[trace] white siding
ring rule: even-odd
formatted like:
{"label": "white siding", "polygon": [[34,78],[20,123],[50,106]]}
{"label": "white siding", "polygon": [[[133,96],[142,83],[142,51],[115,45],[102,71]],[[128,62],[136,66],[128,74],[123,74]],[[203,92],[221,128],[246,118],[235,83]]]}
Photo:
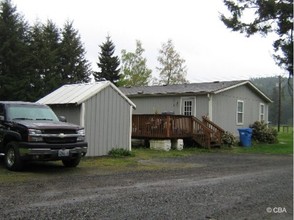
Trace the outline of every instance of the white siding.
{"label": "white siding", "polygon": [[180,97],[172,96],[168,96],[166,97],[147,97],[129,98],[135,103],[136,107],[136,108],[133,113],[136,114],[153,114],[157,113],[160,114],[163,112],[173,112],[176,114],[180,114]]}
{"label": "white siding", "polygon": [[130,111],[130,104],[119,94],[111,87],[108,87],[89,99],[85,103],[85,122],[86,138],[88,142],[88,151],[87,156],[91,156],[106,155],[111,149],[116,148],[122,148],[129,149],[130,143],[130,128],[131,124]]}
{"label": "white siding", "polygon": [[[213,96],[213,121],[227,131],[229,131],[238,137],[238,128],[246,128],[255,122],[259,120],[260,104],[263,100],[258,96],[256,94],[249,86],[243,85],[244,86],[237,87],[233,89],[223,92]],[[238,99],[242,101],[244,105],[244,111],[243,115],[244,119],[243,124],[238,125],[236,120],[237,108],[237,103]],[[265,122],[268,119],[267,104],[265,104]]]}
{"label": "white siding", "polygon": [[208,116],[209,114],[209,100],[206,94],[205,95],[201,95],[197,96],[196,101],[197,99],[196,108],[197,108],[196,111],[196,117],[200,119],[203,117],[201,116]]}
{"label": "white siding", "polygon": [[130,98],[132,102],[134,102],[136,106],[136,108],[133,113],[134,114],[153,114],[157,113],[160,114],[163,112],[172,112],[175,114],[180,115],[182,112],[182,103],[183,98],[188,98],[192,99],[197,102],[193,105],[197,108],[193,110],[195,114],[196,111],[196,117],[201,117],[205,115],[208,115],[208,100],[207,95],[201,95],[199,96],[180,96],[150,97],[135,97],[137,98],[132,97]]}

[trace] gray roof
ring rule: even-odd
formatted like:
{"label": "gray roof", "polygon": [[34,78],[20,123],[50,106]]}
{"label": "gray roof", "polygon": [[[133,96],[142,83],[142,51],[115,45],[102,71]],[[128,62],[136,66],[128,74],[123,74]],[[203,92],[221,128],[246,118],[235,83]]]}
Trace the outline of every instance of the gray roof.
{"label": "gray roof", "polygon": [[261,91],[251,82],[247,80],[240,80],[236,81],[223,81],[207,82],[201,83],[181,84],[161,86],[150,86],[128,87],[122,87],[118,88],[128,97],[151,96],[156,96],[179,95],[187,95],[191,94],[195,95],[206,94],[215,94],[220,93],[225,91],[245,84],[251,87],[257,94],[261,96],[269,102],[271,102],[270,98],[268,97]]}
{"label": "gray roof", "polygon": [[48,104],[48,105],[57,104],[78,104],[78,105],[84,102],[104,89],[109,86],[113,88],[116,92],[132,106],[135,107],[135,104],[125,95],[118,89],[115,85],[108,81],[100,81],[102,82],[89,83],[73,84],[65,85],[57,89],[51,93],[37,101],[37,103]]}

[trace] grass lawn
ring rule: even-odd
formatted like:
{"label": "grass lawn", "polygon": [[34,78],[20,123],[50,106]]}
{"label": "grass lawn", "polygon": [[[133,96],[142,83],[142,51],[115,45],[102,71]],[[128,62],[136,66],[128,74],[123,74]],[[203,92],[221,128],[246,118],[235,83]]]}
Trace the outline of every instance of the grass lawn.
{"label": "grass lawn", "polygon": [[276,154],[293,154],[293,128],[290,128],[288,132],[284,132],[280,131],[278,135],[278,137],[279,143],[275,144],[256,144],[254,142],[252,147],[245,148],[243,147],[234,147],[232,151],[238,153],[257,153]]}
{"label": "grass lawn", "polygon": [[136,148],[132,150],[134,156],[131,157],[115,158],[108,157],[88,159],[84,160],[81,166],[84,167],[99,167],[110,170],[119,170],[127,168],[133,169],[155,169],[164,168],[162,164],[143,164],[139,161],[147,161],[153,159],[167,158],[178,157],[182,157],[199,154],[206,153],[233,153],[231,154],[240,153],[238,154],[247,153],[270,154],[284,154],[289,155],[293,154],[293,132],[292,130],[287,133],[280,132],[278,138],[280,143],[274,144],[255,144],[251,147],[226,147],[224,146],[220,148],[211,149],[195,148],[186,148],[182,151],[172,150],[167,152],[165,151],[159,151],[141,148]]}
{"label": "grass lawn", "polygon": [[[19,182],[29,181],[39,179],[51,179],[58,178],[58,176],[69,175],[90,175],[94,173],[96,175],[106,175],[113,172],[130,171],[150,170],[159,169],[177,169],[178,165],[175,163],[160,162],[160,159],[178,157],[182,157],[206,153],[217,153],[238,154],[247,153],[270,154],[284,154],[289,155],[293,154],[293,131],[289,132],[279,132],[279,143],[275,144],[255,144],[251,147],[246,148],[244,147],[223,147],[214,149],[192,148],[186,148],[182,151],[172,150],[167,152],[165,151],[158,151],[141,148],[132,150],[133,156],[119,158],[115,158],[107,156],[103,157],[87,158],[83,158],[80,164],[77,168],[64,168],[61,162],[52,162],[35,164],[31,166],[23,172],[12,172],[5,169],[3,158],[0,162],[0,183]],[[195,166],[195,164],[190,164],[181,164],[181,168]]]}

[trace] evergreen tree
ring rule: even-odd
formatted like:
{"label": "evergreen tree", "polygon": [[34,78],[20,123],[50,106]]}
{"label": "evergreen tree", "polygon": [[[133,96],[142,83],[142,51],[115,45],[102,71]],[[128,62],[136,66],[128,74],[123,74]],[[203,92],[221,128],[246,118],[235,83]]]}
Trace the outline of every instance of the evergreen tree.
{"label": "evergreen tree", "polygon": [[0,100],[30,100],[30,95],[26,91],[30,86],[30,74],[27,57],[29,52],[27,44],[28,40],[28,26],[23,17],[19,15],[16,11],[16,7],[13,6],[10,0],[4,0],[0,2],[0,70]]}
{"label": "evergreen tree", "polygon": [[91,73],[89,69],[89,64],[85,57],[85,50],[81,42],[80,37],[77,31],[73,27],[73,22],[66,22],[63,29],[62,34],[62,40],[60,46],[61,71],[62,83],[63,84],[81,83],[90,81],[89,77]]}
{"label": "evergreen tree", "polygon": [[288,79],[284,77],[282,77],[281,82],[281,94],[279,94],[279,88],[278,90],[279,81],[279,77],[266,77],[262,78],[252,78],[251,81],[263,92],[268,96],[270,97],[273,102],[269,106],[269,121],[273,124],[277,124],[278,109],[279,101],[279,97],[281,97],[281,124],[292,124],[293,120],[293,99],[292,94],[289,94],[288,89]]}
{"label": "evergreen tree", "polygon": [[[289,76],[293,76],[293,0],[284,0],[280,1],[272,0],[224,0],[224,3],[230,12],[231,16],[227,18],[225,15],[221,15],[221,19],[227,27],[234,31],[237,31],[241,33],[245,33],[248,37],[256,33],[259,33],[266,36],[268,33],[273,32],[277,34],[279,38],[273,42],[273,46],[276,53],[274,56],[278,65],[288,71]],[[246,12],[253,14],[252,20],[249,20]]]}
{"label": "evergreen tree", "polygon": [[142,55],[144,51],[142,47],[142,43],[141,42],[137,40],[136,43],[136,49],[134,53],[132,52],[126,52],[126,50],[122,50],[122,66],[121,70],[122,70],[121,80],[119,81],[119,85],[122,86],[146,86],[150,82],[152,70],[147,68],[146,63],[147,62],[146,58],[143,58]]}
{"label": "evergreen tree", "polygon": [[101,53],[100,51],[100,56],[98,57],[99,61],[97,64],[100,69],[100,71],[96,72],[94,72],[94,76],[96,81],[108,80],[115,84],[117,84],[117,83],[120,78],[120,74],[119,76],[120,69],[118,68],[120,64],[120,62],[118,56],[114,56],[115,48],[115,47],[109,36],[107,36],[106,41],[106,42],[101,45],[100,44]]}
{"label": "evergreen tree", "polygon": [[160,56],[159,54],[158,60],[160,65],[161,66],[156,68],[159,72],[160,76],[160,83],[165,85],[186,83],[189,82],[185,79],[187,71],[185,64],[184,66],[185,60],[181,58],[179,54],[175,49],[172,40],[168,40],[167,44],[162,44],[162,48],[159,50]]}
{"label": "evergreen tree", "polygon": [[81,43],[78,33],[73,27],[72,22],[67,22],[62,31],[49,19],[45,25],[38,22],[31,28],[17,12],[15,7],[12,5],[10,0],[0,0],[0,100],[14,100],[35,101],[51,92],[65,83],[73,83],[88,82],[90,74],[89,65],[85,58],[85,51]]}
{"label": "evergreen tree", "polygon": [[59,30],[55,23],[49,20],[48,20],[46,24],[42,24],[38,23],[32,28],[31,39],[30,47],[32,52],[31,59],[31,65],[33,66],[35,79],[33,85],[34,83],[36,94],[36,99],[44,96],[51,92],[62,85],[63,81],[62,80],[61,68],[60,55],[60,43],[61,39]]}
{"label": "evergreen tree", "polygon": [[30,58],[30,65],[32,69],[32,73],[34,77],[32,78],[31,83],[33,86],[35,93],[35,100],[37,100],[45,95],[46,95],[45,90],[46,85],[45,80],[45,75],[48,64],[46,65],[47,50],[44,49],[46,48],[45,44],[43,32],[44,26],[42,23],[38,22],[31,27],[30,38],[30,42],[29,46],[31,51]]}

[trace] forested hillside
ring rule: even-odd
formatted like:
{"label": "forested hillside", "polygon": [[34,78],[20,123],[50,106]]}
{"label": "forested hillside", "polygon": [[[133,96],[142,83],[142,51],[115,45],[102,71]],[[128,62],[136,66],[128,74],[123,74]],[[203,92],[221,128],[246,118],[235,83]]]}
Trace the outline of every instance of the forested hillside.
{"label": "forested hillside", "polygon": [[[277,75],[277,77],[255,78],[251,79],[252,82],[263,92],[270,97],[273,101],[273,102],[269,107],[269,120],[272,124],[276,125],[278,122],[278,114],[279,92],[279,78]],[[289,79],[287,78],[282,77],[281,80],[281,124],[288,125],[292,125],[293,121],[293,92],[289,86]],[[293,89],[293,78],[291,78],[290,81],[291,86]]]}

